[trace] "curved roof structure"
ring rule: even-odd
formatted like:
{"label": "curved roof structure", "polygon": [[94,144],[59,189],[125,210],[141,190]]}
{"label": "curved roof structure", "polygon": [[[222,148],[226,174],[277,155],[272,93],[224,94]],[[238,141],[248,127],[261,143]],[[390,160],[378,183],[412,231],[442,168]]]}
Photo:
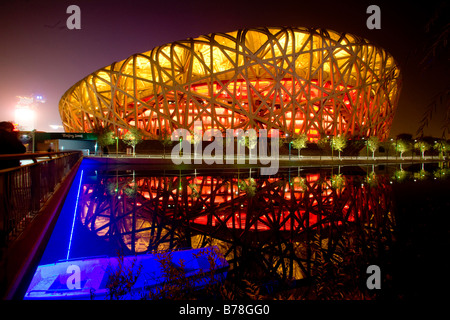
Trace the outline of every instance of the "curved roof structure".
{"label": "curved roof structure", "polygon": [[288,27],[270,28],[245,29],[227,33],[216,33],[166,44],[97,70],[74,85],[61,98],[59,108],[65,130],[69,132],[90,132],[96,127],[110,126],[119,136],[134,127],[140,130],[146,138],[155,139],[178,128],[194,129],[194,121],[201,121],[203,129],[216,128],[224,132],[228,129],[269,129],[279,129],[281,133],[306,133],[312,142],[323,135],[335,135],[344,134],[350,137],[375,135],[382,139],[387,138],[398,100],[401,80],[399,68],[391,54],[362,38],[346,33],[340,33],[329,30]]}

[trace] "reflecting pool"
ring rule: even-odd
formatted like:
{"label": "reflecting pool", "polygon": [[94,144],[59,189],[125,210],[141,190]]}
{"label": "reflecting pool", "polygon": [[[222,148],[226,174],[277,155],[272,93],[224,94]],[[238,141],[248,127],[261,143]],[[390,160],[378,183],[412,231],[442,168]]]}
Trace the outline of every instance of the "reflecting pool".
{"label": "reflecting pool", "polygon": [[305,168],[299,167],[281,168],[275,176],[261,176],[258,168],[239,168],[220,171],[208,170],[152,170],[151,166],[101,166],[83,162],[78,172],[40,264],[93,256],[115,256],[119,250],[125,255],[145,254],[168,249],[199,248],[213,245],[218,247],[230,266],[228,274],[229,288],[240,288],[239,293],[229,291],[227,298],[253,297],[325,299],[370,298],[372,293],[366,290],[367,267],[373,264],[388,268],[396,238],[396,214],[393,188],[402,183],[425,180],[435,183],[446,180],[450,173],[442,164],[426,164],[386,166]]}

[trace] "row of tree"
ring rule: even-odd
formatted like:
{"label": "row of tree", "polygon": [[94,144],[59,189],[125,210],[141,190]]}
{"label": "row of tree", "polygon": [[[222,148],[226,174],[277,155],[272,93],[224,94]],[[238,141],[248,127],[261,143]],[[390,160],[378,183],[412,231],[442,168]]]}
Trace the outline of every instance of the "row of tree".
{"label": "row of tree", "polygon": [[[108,146],[118,142],[118,138],[110,128],[104,127],[95,127],[92,132],[97,134],[97,142],[99,146],[103,149]],[[143,135],[139,130],[135,128],[131,128],[128,132],[124,134],[121,140],[133,149],[133,155],[135,155],[135,149],[136,145],[140,143],[143,139]]]}
{"label": "row of tree", "polygon": [[[425,152],[431,149],[434,149],[438,151],[441,158],[450,150],[450,141],[430,137],[426,138],[412,140],[412,136],[409,134],[401,134],[394,139],[392,138],[390,142],[395,151],[399,153],[402,159],[405,152],[417,150],[421,153],[421,157],[424,158]],[[349,139],[343,135],[336,135],[338,136],[324,137],[316,141],[319,148],[324,149],[329,145],[333,151],[336,150],[339,152],[339,158],[341,158],[341,153],[346,147]],[[308,143],[308,139],[306,134],[298,134],[290,139],[285,139],[285,142],[291,143],[293,148],[297,149],[299,158],[300,158],[300,150],[306,148]],[[372,158],[375,158],[375,153],[381,145],[381,142],[377,136],[371,136],[366,140],[362,138],[365,142],[368,151],[372,151]]]}
{"label": "row of tree", "polygon": [[[395,151],[399,153],[402,159],[405,152],[417,150],[421,153],[421,157],[424,158],[425,152],[431,149],[435,149],[439,152],[441,159],[450,149],[450,141],[430,137],[413,140],[411,134],[400,134],[395,139],[391,139],[390,142]],[[343,135],[337,135],[335,136],[327,136],[323,137],[316,142],[317,146],[321,149],[325,149],[329,146],[333,154],[335,150],[339,152],[339,160],[341,157],[341,153],[347,146],[349,139]],[[118,138],[110,128],[97,127],[92,131],[97,134],[97,142],[101,148],[111,145],[118,141]],[[287,143],[294,148],[298,150],[298,157],[301,158],[301,150],[308,147],[308,136],[304,134],[296,134],[291,137],[288,136],[281,140],[281,145]],[[133,155],[135,155],[135,148],[143,139],[143,135],[137,128],[132,128],[122,136],[121,140],[133,149]],[[382,144],[377,136],[372,136],[367,139],[362,138],[366,146],[367,150],[372,152],[372,157],[375,158],[375,153]],[[240,138],[237,142],[244,145],[250,149],[256,148],[257,138],[245,136]],[[171,135],[165,130],[161,135],[160,140],[163,145],[165,154],[165,148],[172,144]],[[191,141],[193,143],[199,138],[193,134]]]}

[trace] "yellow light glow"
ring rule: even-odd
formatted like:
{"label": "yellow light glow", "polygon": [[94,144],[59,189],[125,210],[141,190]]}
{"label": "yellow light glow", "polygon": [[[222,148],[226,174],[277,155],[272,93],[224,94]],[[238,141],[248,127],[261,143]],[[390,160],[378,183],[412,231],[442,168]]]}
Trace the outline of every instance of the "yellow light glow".
{"label": "yellow light glow", "polygon": [[[128,130],[132,126],[139,126],[146,138],[158,139],[163,127],[171,132],[177,128],[193,129],[193,121],[204,120],[204,127],[242,129],[258,128],[277,129],[283,132],[307,132],[312,129],[332,135],[336,132],[359,135],[372,131],[377,132],[382,140],[388,135],[400,92],[400,72],[393,57],[383,50],[358,37],[328,30],[284,27],[248,29],[227,33],[217,33],[179,41],[157,47],[150,51],[135,55],[97,71],[70,88],[62,97],[59,108],[65,131],[91,131],[98,121]],[[383,111],[379,119],[368,119],[369,113],[360,111],[375,105]],[[382,85],[387,89],[379,90],[377,80],[387,76],[389,80]],[[357,119],[359,123],[351,123],[347,119]],[[318,105],[322,111],[318,114]]]}

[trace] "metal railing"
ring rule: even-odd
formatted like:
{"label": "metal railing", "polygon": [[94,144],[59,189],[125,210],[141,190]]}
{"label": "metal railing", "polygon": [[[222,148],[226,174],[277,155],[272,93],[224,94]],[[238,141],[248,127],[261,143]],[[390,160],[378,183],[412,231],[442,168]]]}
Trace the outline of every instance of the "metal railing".
{"label": "metal railing", "polygon": [[33,163],[17,167],[0,170],[0,247],[7,246],[8,242],[17,237],[25,227],[36,215],[55,190],[59,183],[63,181],[66,176],[82,156],[82,153],[77,151],[69,151],[67,152],[31,153],[16,155],[0,155],[0,160],[19,160],[32,159]]}

